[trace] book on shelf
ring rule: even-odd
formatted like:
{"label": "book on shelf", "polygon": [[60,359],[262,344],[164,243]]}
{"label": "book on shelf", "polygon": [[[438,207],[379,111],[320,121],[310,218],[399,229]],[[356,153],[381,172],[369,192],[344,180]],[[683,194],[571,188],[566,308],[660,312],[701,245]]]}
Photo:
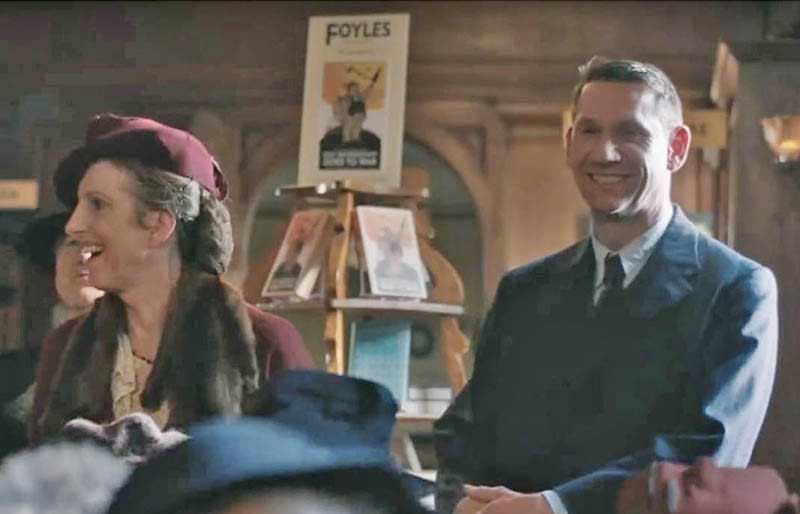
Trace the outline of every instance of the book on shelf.
{"label": "book on shelf", "polygon": [[390,390],[398,404],[402,405],[407,399],[409,376],[411,329],[411,322],[400,320],[364,320],[351,323],[351,342],[349,352],[348,375],[373,381],[385,386]]}
{"label": "book on shelf", "polygon": [[408,209],[361,205],[357,207],[358,229],[369,281],[369,291],[370,295],[423,299],[427,297],[426,282],[427,272],[421,260],[414,222],[413,215]]}
{"label": "book on shelf", "polygon": [[353,221],[353,235],[350,241],[352,245],[349,255],[350,255],[354,269],[354,282],[356,286],[351,291],[357,291],[359,297],[367,297],[371,295],[366,260],[361,235],[361,231],[359,225],[358,217],[356,214]]}
{"label": "book on shelf", "polygon": [[449,387],[413,387],[409,387],[406,401],[401,406],[401,412],[410,415],[419,415],[440,417],[451,403],[453,398],[452,389]]}
{"label": "book on shelf", "polygon": [[275,260],[262,289],[262,297],[270,298],[293,297],[303,300],[309,299],[315,291],[323,271],[329,241],[333,234],[333,217],[324,209],[308,209],[297,212],[292,216]]}

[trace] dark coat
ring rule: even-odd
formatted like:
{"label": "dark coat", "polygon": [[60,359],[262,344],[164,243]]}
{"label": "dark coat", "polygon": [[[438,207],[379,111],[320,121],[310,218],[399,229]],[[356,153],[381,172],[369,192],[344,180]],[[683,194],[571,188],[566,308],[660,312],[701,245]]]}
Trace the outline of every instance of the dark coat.
{"label": "dark coat", "polygon": [[[142,406],[155,410],[168,398],[172,401],[168,425],[182,427],[218,414],[240,414],[248,398],[270,376],[284,369],[311,368],[313,363],[298,332],[289,322],[277,316],[263,312],[245,302],[237,291],[213,275],[191,271],[183,273],[175,294],[180,302],[167,321],[153,366],[142,393]],[[117,333],[124,328],[124,309],[120,300],[113,295],[105,295],[88,315],[67,322],[50,334],[43,343],[36,378],[37,382],[31,419],[30,436],[32,442],[59,432],[66,422],[75,417],[82,417],[101,423],[112,421],[110,388],[118,344]]]}
{"label": "dark coat", "polygon": [[505,486],[528,493],[554,489],[571,514],[611,513],[620,484],[634,472],[654,460],[690,462],[700,455],[714,455],[721,466],[747,465],[766,411],[773,384],[777,349],[777,287],[772,272],[697,231],[677,207],[673,219],[640,273],[624,292],[626,307],[613,313],[601,312],[592,305],[595,260],[589,239],[557,254],[515,270],[504,276],[481,335],[473,377],[435,427],[442,485],[458,476],[469,483]]}

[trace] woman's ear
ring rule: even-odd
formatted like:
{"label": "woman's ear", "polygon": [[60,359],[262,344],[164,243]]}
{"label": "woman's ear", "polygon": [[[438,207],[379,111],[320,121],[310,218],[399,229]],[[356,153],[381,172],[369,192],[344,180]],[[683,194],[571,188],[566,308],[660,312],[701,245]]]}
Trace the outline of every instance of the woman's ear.
{"label": "woman's ear", "polygon": [[164,210],[149,211],[145,216],[144,224],[146,229],[150,234],[149,241],[152,247],[159,247],[164,245],[170,238],[176,229],[177,223],[176,217],[168,211]]}

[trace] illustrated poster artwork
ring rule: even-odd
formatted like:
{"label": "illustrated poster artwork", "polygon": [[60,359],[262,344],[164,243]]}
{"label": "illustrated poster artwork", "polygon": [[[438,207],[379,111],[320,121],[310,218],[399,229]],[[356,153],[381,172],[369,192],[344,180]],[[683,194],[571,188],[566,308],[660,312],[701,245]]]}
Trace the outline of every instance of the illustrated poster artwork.
{"label": "illustrated poster artwork", "polygon": [[348,180],[374,186],[399,187],[402,156],[410,16],[406,14],[364,14],[336,16],[314,16],[309,19],[298,174],[298,184],[304,186]]}
{"label": "illustrated poster artwork", "polygon": [[319,144],[319,166],[320,170],[337,169],[379,170],[381,166],[382,140],[386,137],[388,120],[385,98],[386,92],[386,65],[381,62],[325,63],[323,75],[323,93],[321,114],[319,118],[321,138]]}
{"label": "illustrated poster artwork", "polygon": [[426,298],[425,271],[420,255],[412,213],[405,209],[370,206],[357,206],[358,223],[367,264],[371,294],[381,296],[392,296],[416,298]]}

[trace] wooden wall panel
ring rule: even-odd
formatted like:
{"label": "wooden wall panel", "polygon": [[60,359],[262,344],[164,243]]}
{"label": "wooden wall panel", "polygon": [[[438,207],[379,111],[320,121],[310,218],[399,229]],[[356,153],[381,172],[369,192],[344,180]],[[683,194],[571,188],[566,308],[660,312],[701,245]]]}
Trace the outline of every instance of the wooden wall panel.
{"label": "wooden wall panel", "polygon": [[[754,461],[776,465],[788,479],[791,489],[800,489],[800,401],[797,393],[800,388],[800,374],[797,369],[800,358],[800,260],[800,175],[780,171],[773,163],[773,157],[764,141],[759,121],[763,117],[781,113],[795,104],[800,87],[800,62],[765,61],[740,62],[739,88],[735,103],[738,114],[733,129],[732,172],[736,174],[735,205],[735,247],[743,253],[770,267],[776,275],[779,291],[780,333],[778,375],[766,423],[756,450]],[[794,54],[800,59],[800,49]]]}

